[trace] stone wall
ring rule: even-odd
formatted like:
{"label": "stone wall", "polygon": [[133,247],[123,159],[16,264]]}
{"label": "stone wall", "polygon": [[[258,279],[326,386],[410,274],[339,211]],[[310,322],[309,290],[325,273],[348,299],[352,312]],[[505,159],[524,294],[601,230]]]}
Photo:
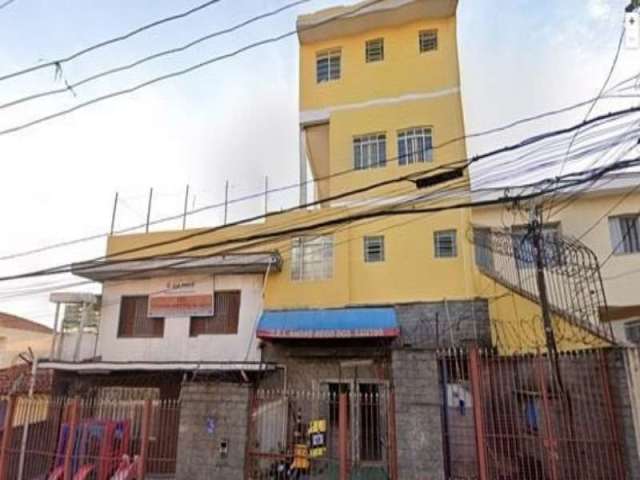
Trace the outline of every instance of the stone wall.
{"label": "stone wall", "polygon": [[640,432],[637,432],[637,418],[634,422],[634,408],[636,415],[640,415],[636,399],[640,396],[640,372],[638,368],[640,364],[639,353],[637,349],[612,349],[606,357],[610,375],[610,382],[614,413],[618,434],[622,447],[627,478],[632,479],[640,479],[640,464],[638,439]]}
{"label": "stone wall", "polygon": [[[178,443],[176,480],[207,480],[211,479],[240,480],[244,478],[245,457],[250,395],[250,386],[245,384],[227,383],[219,381],[184,383],[182,389],[182,402]],[[225,441],[227,446],[227,455],[221,454],[221,445]]]}
{"label": "stone wall", "polygon": [[397,459],[399,478],[404,480],[444,479],[443,437],[441,414],[441,398],[439,387],[438,362],[434,351],[409,349],[405,349],[393,351],[391,365],[395,391],[396,405]]}
{"label": "stone wall", "polygon": [[489,318],[488,301],[483,299],[478,299],[471,301],[424,302],[396,305],[397,318],[402,333],[394,345],[399,346],[406,346],[418,348],[445,348],[453,346],[457,347],[474,344],[489,347],[491,343],[491,331]]}

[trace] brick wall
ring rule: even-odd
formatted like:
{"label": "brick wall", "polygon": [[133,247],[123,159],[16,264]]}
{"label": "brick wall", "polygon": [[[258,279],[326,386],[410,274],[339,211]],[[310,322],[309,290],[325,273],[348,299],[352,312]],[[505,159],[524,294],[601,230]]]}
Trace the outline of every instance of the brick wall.
{"label": "brick wall", "polygon": [[[245,454],[250,394],[250,385],[213,381],[182,384],[182,404],[179,431],[176,480],[207,480],[211,479],[240,480],[244,478]],[[220,454],[221,442],[227,442],[228,450],[226,457]]]}
{"label": "brick wall", "polygon": [[443,440],[441,414],[441,398],[439,388],[438,363],[434,351],[409,349],[403,349],[392,352],[392,366],[396,403],[397,453],[399,478],[404,480],[444,479]]}

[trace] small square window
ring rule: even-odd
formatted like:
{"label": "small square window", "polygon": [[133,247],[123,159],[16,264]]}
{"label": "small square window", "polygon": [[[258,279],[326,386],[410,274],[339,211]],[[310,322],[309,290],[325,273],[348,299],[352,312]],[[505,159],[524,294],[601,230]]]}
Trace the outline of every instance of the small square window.
{"label": "small square window", "polygon": [[438,49],[438,34],[437,30],[424,30],[419,33],[419,47],[421,53],[430,51],[434,51]]}
{"label": "small square window", "polygon": [[456,231],[454,230],[448,230],[444,231],[439,231],[434,233],[434,245],[435,257],[440,258],[449,258],[457,256]]}
{"label": "small square window", "polygon": [[376,62],[384,60],[384,38],[377,38],[379,39],[370,40],[366,42],[365,55],[367,63]]}
{"label": "small square window", "polygon": [[365,236],[364,239],[364,260],[366,263],[381,262],[385,261],[384,242],[384,236]]}

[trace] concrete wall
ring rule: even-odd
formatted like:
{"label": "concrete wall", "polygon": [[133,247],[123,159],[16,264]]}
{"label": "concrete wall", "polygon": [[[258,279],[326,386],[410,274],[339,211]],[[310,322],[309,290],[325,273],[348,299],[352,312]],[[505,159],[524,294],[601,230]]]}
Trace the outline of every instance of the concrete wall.
{"label": "concrete wall", "polygon": [[[178,444],[176,480],[206,480],[213,479],[240,480],[244,478],[245,457],[249,408],[250,389],[248,385],[219,382],[185,383],[182,388],[182,404],[180,420]],[[221,442],[227,442],[228,449],[226,457],[220,453]]]}
{"label": "concrete wall", "polygon": [[[57,360],[68,361],[74,361],[76,346],[79,334],[78,332],[70,332],[59,335],[53,358]],[[86,332],[81,336],[77,360],[80,361],[96,357],[98,336],[95,332]],[[48,358],[49,352],[46,353]]]}
{"label": "concrete wall", "polygon": [[406,480],[444,479],[443,436],[441,415],[442,403],[439,387],[438,364],[434,351],[403,349],[392,352],[392,365],[396,402],[397,452],[399,479]]}
{"label": "concrete wall", "polygon": [[[249,354],[247,360],[256,361],[261,359],[254,333],[254,325],[262,311],[262,299],[263,275],[236,275],[200,276],[186,275],[175,278],[159,278],[105,283],[103,291],[103,303],[98,344],[98,355],[105,361],[244,361],[248,350]],[[238,333],[234,335],[201,335],[194,337],[189,336],[190,317],[171,317],[165,318],[163,338],[118,338],[118,330],[121,296],[126,295],[146,295],[164,290],[168,281],[181,281],[186,282],[195,280],[199,290],[205,285],[208,292],[231,290],[241,290],[240,313]]]}

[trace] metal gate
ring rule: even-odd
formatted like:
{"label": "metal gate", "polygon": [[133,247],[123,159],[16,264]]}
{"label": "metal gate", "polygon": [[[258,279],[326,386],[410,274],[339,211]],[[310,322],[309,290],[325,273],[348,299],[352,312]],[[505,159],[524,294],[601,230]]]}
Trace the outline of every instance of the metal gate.
{"label": "metal gate", "polygon": [[440,364],[445,440],[446,475],[450,479],[562,480],[566,479],[599,480],[625,478],[610,389],[606,353],[603,349],[559,354],[557,369],[546,355],[500,356],[492,353],[472,350],[447,352],[441,356]]}
{"label": "metal gate", "polygon": [[254,393],[250,418],[246,478],[251,480],[303,478],[329,480],[378,480],[397,479],[392,465],[395,457],[393,397],[385,383],[355,383],[331,383],[314,392],[304,391],[259,390]]}

